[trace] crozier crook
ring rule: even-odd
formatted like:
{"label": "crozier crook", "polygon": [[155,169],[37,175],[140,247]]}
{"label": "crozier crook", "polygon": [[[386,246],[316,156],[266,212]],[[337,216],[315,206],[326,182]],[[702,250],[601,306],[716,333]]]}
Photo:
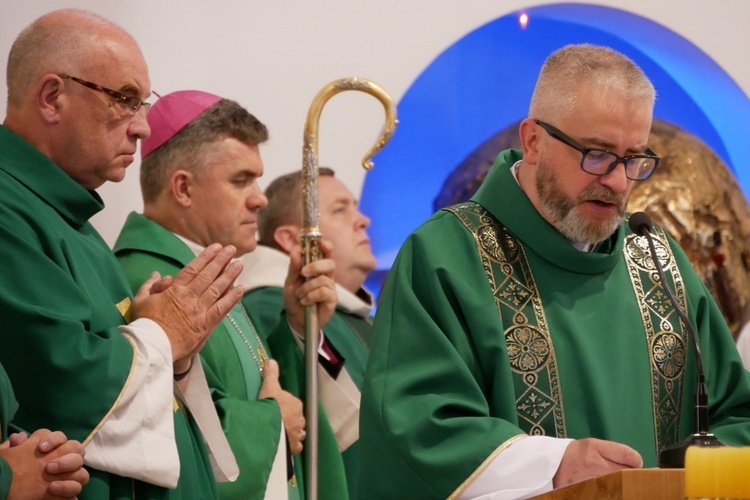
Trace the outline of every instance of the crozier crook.
{"label": "crozier crook", "polygon": [[[391,138],[397,124],[395,104],[386,91],[373,82],[363,78],[352,77],[336,80],[328,84],[319,91],[312,101],[305,124],[304,135],[302,177],[303,220],[301,239],[303,256],[303,266],[321,258],[318,198],[318,125],[323,106],[332,97],[340,92],[352,90],[364,92],[374,96],[384,105],[386,117],[386,123],[376,143],[363,158],[362,165],[368,171],[373,165],[371,158],[384,147]],[[320,338],[317,317],[317,304],[305,307],[305,340],[306,382],[305,416],[307,424],[307,432],[305,450],[308,476],[305,476],[307,500],[317,500],[318,486],[318,396],[317,369],[318,346]]]}

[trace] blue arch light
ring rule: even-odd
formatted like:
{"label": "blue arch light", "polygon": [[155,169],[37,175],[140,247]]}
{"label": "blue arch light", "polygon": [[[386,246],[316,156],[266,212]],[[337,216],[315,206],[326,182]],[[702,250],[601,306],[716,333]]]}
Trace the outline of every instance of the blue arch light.
{"label": "blue arch light", "polygon": [[704,53],[687,40],[655,22],[621,10],[591,5],[566,3],[536,7],[523,11],[530,20],[525,28],[517,21],[522,12],[516,12],[497,19],[469,33],[437,57],[414,82],[398,105],[399,125],[392,140],[376,160],[378,167],[366,175],[361,202],[362,210],[373,219],[369,231],[380,272],[373,273],[367,285],[377,293],[383,275],[391,266],[397,252],[406,237],[432,213],[432,203],[447,177],[464,158],[490,137],[526,115],[537,74],[543,62],[551,52],[569,43],[591,43],[605,45],[626,54],[642,67],[658,89],[655,117],[670,121],[702,139],[733,169],[746,193],[750,191],[750,169],[742,163],[747,153],[746,135],[750,129],[750,100],[732,79]]}

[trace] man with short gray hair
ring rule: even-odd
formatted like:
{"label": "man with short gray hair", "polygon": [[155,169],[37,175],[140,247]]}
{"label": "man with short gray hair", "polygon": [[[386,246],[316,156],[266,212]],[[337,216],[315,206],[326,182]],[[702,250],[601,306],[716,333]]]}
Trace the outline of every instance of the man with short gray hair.
{"label": "man with short gray hair", "polygon": [[[362,468],[360,491],[362,498],[391,498],[406,490],[426,498],[523,499],[576,482],[625,469],[656,466],[659,451],[677,444],[696,431],[694,400],[697,377],[688,333],[656,277],[647,242],[628,228],[626,207],[633,185],[650,177],[661,159],[648,146],[656,91],[635,62],[610,48],[584,44],[566,46],[550,55],[541,70],[527,118],[520,123],[521,150],[502,151],[471,201],[440,210],[408,237],[386,279],[374,325],[373,344],[362,393],[361,436],[362,458],[378,467]],[[702,345],[710,398],[711,430],[725,444],[750,445],[750,373],[744,370],[720,310],[692,268],[683,250],[660,228],[653,229],[669,285],[675,288]]]}

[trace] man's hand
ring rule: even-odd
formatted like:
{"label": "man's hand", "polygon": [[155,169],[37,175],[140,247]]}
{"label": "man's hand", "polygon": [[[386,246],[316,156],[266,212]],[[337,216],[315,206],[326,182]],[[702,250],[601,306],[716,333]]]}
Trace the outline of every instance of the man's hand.
{"label": "man's hand", "polygon": [[28,437],[22,434],[11,435],[10,439],[0,445],[0,456],[9,463],[13,474],[9,499],[75,498],[89,480],[89,473],[83,467],[84,447],[77,441],[70,440],[60,431],[53,432],[41,428]]}
{"label": "man's hand", "polygon": [[290,325],[295,332],[304,334],[305,329],[305,307],[317,303],[318,325],[320,329],[329,321],[335,310],[338,298],[336,293],[334,277],[335,264],[331,258],[332,250],[332,244],[327,241],[321,241],[321,248],[324,258],[302,267],[302,260],[301,247],[293,249],[290,253],[290,263],[284,287],[284,305]]}
{"label": "man's hand", "polygon": [[244,291],[241,287],[231,287],[242,269],[242,264],[238,261],[229,263],[237,250],[232,246],[222,247],[218,244],[213,244],[181,270],[173,279],[162,278],[156,273],[141,286],[133,301],[133,318],[148,318],[158,323],[165,331],[170,341],[175,371],[180,372],[188,368],[190,360],[202,347],[211,332],[226,314],[240,299]]}
{"label": "man's hand", "polygon": [[557,472],[553,479],[553,488],[559,488],[591,478],[629,468],[641,468],[644,462],[638,452],[626,445],[610,441],[606,441],[592,438],[577,440],[570,443],[567,448]]}
{"label": "man's hand", "polygon": [[291,453],[296,455],[302,452],[305,435],[305,420],[303,410],[303,403],[297,398],[290,393],[282,389],[278,380],[279,376],[279,368],[276,361],[270,359],[266,361],[264,369],[264,379],[258,397],[260,399],[275,399],[279,405],[284,426],[286,431]]}

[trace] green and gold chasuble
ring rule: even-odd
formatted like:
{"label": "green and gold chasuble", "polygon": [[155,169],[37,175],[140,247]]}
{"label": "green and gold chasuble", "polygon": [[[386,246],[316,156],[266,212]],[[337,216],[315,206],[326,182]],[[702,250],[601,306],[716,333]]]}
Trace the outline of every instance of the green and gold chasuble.
{"label": "green and gold chasuble", "polygon": [[[88,220],[104,206],[96,192],[85,190],[33,146],[6,128],[0,127],[0,256],[4,269],[0,276],[0,315],[3,319],[1,361],[13,385],[19,408],[13,423],[25,429],[45,428],[64,431],[68,438],[87,443],[112,409],[128,378],[133,360],[133,348],[116,327],[126,323],[117,305],[132,298],[129,286],[112,252]],[[212,499],[213,479],[200,434],[181,409],[174,413],[176,438],[181,464],[181,477],[177,489],[167,489],[96,470],[90,470],[91,480],[78,498],[84,499],[127,498],[175,499],[196,498],[196,492]]]}
{"label": "green and gold chasuble", "polygon": [[[414,498],[445,498],[455,493],[519,436],[532,435],[573,438],[593,437],[625,443],[641,453],[645,467],[654,467],[658,451],[694,432],[695,363],[687,339],[659,284],[644,240],[631,234],[624,222],[613,236],[588,253],[576,250],[538,214],[513,177],[509,167],[521,158],[519,151],[503,151],[472,201],[437,213],[407,238],[387,279],[376,316],[373,345],[363,387],[360,435],[363,459],[372,465],[361,472],[361,498],[389,498],[409,490]],[[720,311],[676,243],[657,228],[661,262],[700,339],[710,396],[711,429],[725,444],[750,444],[750,374],[744,370]]]}
{"label": "green and gold chasuble", "polygon": [[[280,381],[284,389],[299,397],[294,390],[294,373],[289,373],[283,359],[290,356],[286,351],[298,350],[285,321],[278,328],[285,331],[292,344],[267,347],[261,331],[256,330],[254,317],[239,303],[214,330],[200,354],[209,386],[225,433],[239,466],[240,474],[235,482],[217,484],[221,499],[263,499],[277,449],[285,444],[280,442],[282,420],[277,401],[270,399],[256,399],[262,383],[260,371],[265,355],[274,357],[280,364]],[[130,213],[113,249],[132,287],[136,290],[155,269],[163,275],[174,275],[195,257],[191,249],[175,235],[160,225],[136,213]],[[346,498],[343,469],[333,435],[323,413],[320,419],[320,455],[319,472],[320,498]],[[289,482],[289,499],[304,498],[304,475],[302,455],[294,456],[294,476]]]}

